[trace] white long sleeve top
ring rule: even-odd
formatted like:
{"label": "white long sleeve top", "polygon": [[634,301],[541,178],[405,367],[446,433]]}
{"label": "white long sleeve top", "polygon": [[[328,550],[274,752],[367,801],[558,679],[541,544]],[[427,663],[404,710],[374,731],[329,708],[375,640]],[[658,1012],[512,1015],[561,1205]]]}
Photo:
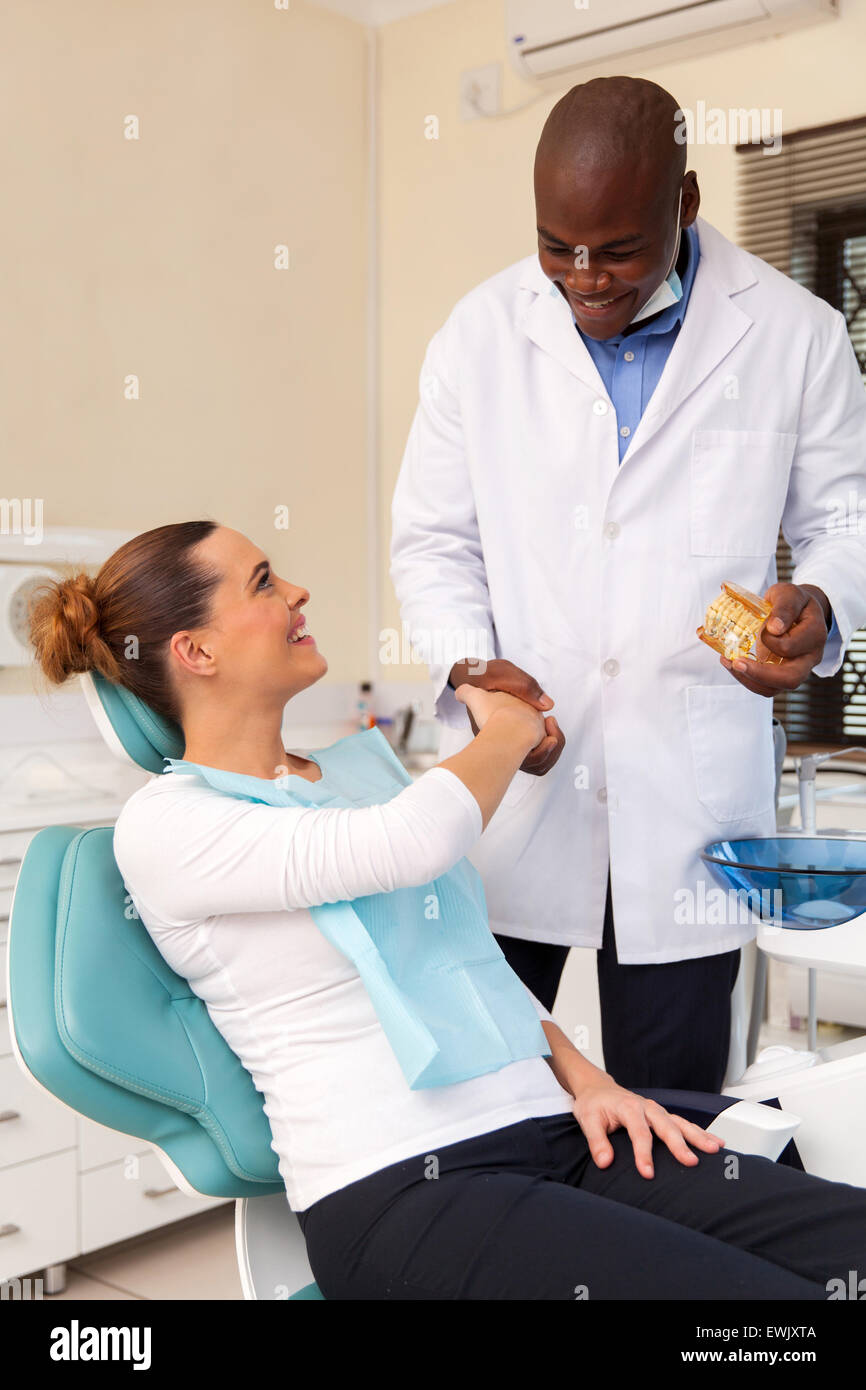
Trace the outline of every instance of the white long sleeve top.
{"label": "white long sleeve top", "polygon": [[[412,1091],[406,1082],[356,968],[317,928],[309,907],[427,883],[452,867],[478,839],[482,828],[481,808],[463,781],[442,766],[432,768],[385,804],[359,808],[277,807],[226,796],[189,774],[170,772],[153,778],[130,797],[118,816],[113,841],[116,861],[135,909],[166,962],[188,982],[262,1094],[290,1207],[300,1212],[332,1192],[393,1163],[527,1118],[571,1111],[573,1101],[542,1057],[509,1063],[498,1071],[448,1086]],[[551,1017],[530,993],[540,1018]]]}

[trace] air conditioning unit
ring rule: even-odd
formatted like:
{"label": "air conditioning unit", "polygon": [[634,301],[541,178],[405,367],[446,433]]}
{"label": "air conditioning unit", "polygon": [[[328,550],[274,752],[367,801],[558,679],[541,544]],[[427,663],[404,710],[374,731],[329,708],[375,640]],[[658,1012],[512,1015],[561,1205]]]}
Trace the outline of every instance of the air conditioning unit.
{"label": "air conditioning unit", "polygon": [[641,68],[780,34],[838,16],[838,0],[585,0],[506,0],[507,37],[512,61],[523,77],[537,80],[560,77],[576,69],[591,69],[585,77],[626,72],[629,65]]}

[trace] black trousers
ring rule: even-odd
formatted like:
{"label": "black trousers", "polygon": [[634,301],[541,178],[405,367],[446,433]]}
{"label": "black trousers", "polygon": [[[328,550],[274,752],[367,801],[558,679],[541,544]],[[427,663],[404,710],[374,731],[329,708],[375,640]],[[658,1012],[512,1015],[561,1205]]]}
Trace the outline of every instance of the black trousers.
{"label": "black trousers", "polygon": [[[618,1084],[630,1089],[652,1087],[719,1093],[723,1087],[729,1049],[731,996],[740,963],[740,950],[689,960],[647,965],[620,964],[617,958],[609,878],[601,949],[597,951],[596,962],[599,992],[604,1066]],[[569,947],[494,936],[513,970],[546,1008],[552,1011]]]}
{"label": "black trousers", "polygon": [[[605,1170],[596,1166],[576,1119],[568,1114],[529,1119],[403,1160],[326,1196],[298,1215],[314,1277],[326,1299],[361,1300],[827,1300],[829,1280],[839,1278],[847,1289],[850,1270],[866,1270],[866,1189],[830,1182],[762,1158],[729,1152],[699,1153],[696,1165],[683,1166],[656,1137],[653,1142],[654,1178],[645,1180],[636,1170],[631,1140],[623,1128],[609,1135],[615,1158]],[[663,1091],[653,1098],[674,1109]]]}

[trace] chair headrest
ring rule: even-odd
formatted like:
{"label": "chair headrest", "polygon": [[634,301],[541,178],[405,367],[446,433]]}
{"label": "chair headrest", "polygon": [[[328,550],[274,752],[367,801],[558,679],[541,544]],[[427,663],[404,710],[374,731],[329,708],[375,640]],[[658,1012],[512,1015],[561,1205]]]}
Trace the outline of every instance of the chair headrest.
{"label": "chair headrest", "polygon": [[132,692],[107,680],[97,671],[89,671],[82,675],[82,689],[96,723],[111,751],[123,761],[153,773],[162,773],[165,769],[164,758],[182,758],[185,745],[183,732],[178,725],[162,717]]}

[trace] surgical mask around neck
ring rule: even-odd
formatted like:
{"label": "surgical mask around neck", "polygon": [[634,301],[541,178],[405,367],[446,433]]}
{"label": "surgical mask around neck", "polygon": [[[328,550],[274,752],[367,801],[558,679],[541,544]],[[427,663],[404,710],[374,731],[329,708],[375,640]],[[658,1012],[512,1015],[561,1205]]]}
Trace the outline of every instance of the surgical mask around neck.
{"label": "surgical mask around neck", "polygon": [[683,289],[679,276],[674,268],[679,251],[681,226],[680,221],[682,190],[680,188],[677,216],[677,228],[674,243],[673,258],[663,281],[639,311],[629,320],[630,325],[638,322],[681,300],[683,295]]}

